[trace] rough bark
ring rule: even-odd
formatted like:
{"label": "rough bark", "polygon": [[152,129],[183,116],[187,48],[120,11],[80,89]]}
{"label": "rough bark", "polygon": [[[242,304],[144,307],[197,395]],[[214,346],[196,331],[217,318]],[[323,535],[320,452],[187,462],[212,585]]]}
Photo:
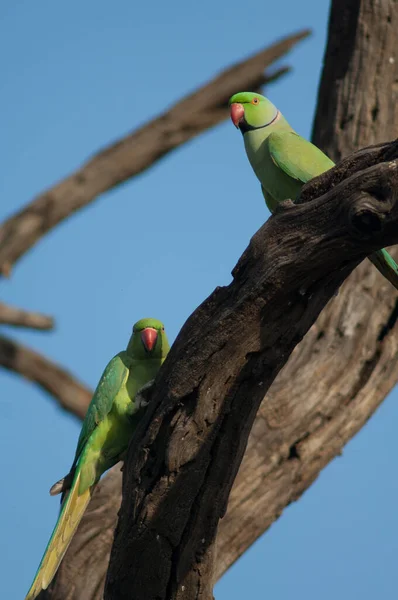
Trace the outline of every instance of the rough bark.
{"label": "rough bark", "polygon": [[330,18],[327,52],[319,90],[317,111],[314,123],[313,141],[337,161],[360,147],[394,139],[398,136],[398,64],[397,45],[398,13],[397,0],[333,0]]}
{"label": "rough bark", "polygon": [[[341,181],[339,166],[323,178],[329,191],[321,197],[316,196],[319,187],[316,181],[306,186],[307,202],[297,205],[289,201],[258,231],[233,271],[233,281],[228,287],[216,289],[193,314],[181,330],[157,379],[149,406],[133,437],[125,464],[122,503],[105,586],[105,600],[213,600],[214,551],[218,522],[225,515],[230,491],[239,468],[257,411],[268,389],[294,349],[347,276],[365,256],[386,244],[398,243],[398,159],[358,171],[355,161],[350,161],[355,174]],[[292,478],[305,449],[293,435],[294,443],[285,449],[285,473]],[[263,433],[268,449],[281,442],[280,428],[268,422]],[[386,154],[398,158],[398,143],[372,152],[382,160]],[[317,430],[327,421],[327,412],[318,411]],[[311,454],[311,466],[323,464],[322,456]],[[333,443],[336,432],[334,423],[330,438]],[[303,490],[301,481],[296,487],[296,493]],[[296,435],[298,423],[293,421]]]}
{"label": "rough bark", "polygon": [[46,330],[53,329],[54,325],[54,321],[52,317],[38,313],[24,310],[13,306],[10,306],[0,302],[0,324],[5,324],[19,327],[23,327],[42,330]]}
{"label": "rough bark", "polygon": [[[231,493],[226,516],[221,520],[217,540],[216,578],[220,576],[269,526],[290,502],[296,500],[318,475],[320,470],[341,451],[344,446],[370,417],[397,381],[398,359],[395,322],[397,317],[396,292],[376,271],[368,261],[364,261],[352,274],[340,289],[339,296],[331,300],[305,338],[295,349],[288,363],[279,374],[257,414],[244,459]],[[348,154],[356,148],[397,136],[398,124],[397,107],[398,59],[395,49],[389,58],[387,50],[395,44],[398,27],[398,3],[388,0],[378,3],[372,0],[334,0],[329,28],[329,34],[314,126],[314,141],[335,159]],[[84,584],[88,577],[100,582],[94,569],[80,577],[80,589],[71,598],[75,600],[98,600],[102,597],[100,584],[92,596],[85,593]],[[59,573],[65,585],[51,599],[65,600],[69,583],[64,575],[65,568],[76,559],[71,551],[66,556]],[[106,512],[116,514],[120,504],[120,485],[117,481]],[[96,538],[101,530],[101,522],[93,520],[90,547],[96,552],[99,545]],[[103,550],[103,560],[107,560],[108,553]],[[378,104],[378,112],[372,110]]]}
{"label": "rough bark", "polygon": [[0,275],[9,276],[14,263],[35,244],[46,233],[61,221],[88,204],[101,194],[143,172],[172,150],[188,141],[200,133],[224,120],[228,115],[228,98],[239,89],[257,90],[264,84],[272,81],[287,72],[288,68],[282,68],[271,74],[264,74],[264,70],[284,55],[299,41],[310,34],[306,30],[290,36],[257,53],[251,57],[230,67],[201,88],[181,100],[166,112],[115,143],[99,152],[77,171],[53,187],[42,193],[23,209],[4,222],[0,228]]}
{"label": "rough bark", "polygon": [[82,419],[86,412],[91,399],[92,392],[64,369],[45,357],[23,345],[4,336],[0,336],[0,366],[20,375],[33,382],[56,399],[61,407]]}

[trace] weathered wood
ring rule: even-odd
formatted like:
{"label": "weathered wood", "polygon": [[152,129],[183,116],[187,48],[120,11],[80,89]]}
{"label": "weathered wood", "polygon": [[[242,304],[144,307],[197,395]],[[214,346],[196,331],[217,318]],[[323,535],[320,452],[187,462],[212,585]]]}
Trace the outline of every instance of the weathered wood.
{"label": "weathered wood", "polygon": [[[298,206],[289,201],[258,231],[233,271],[233,281],[228,287],[216,289],[188,320],[178,336],[157,378],[151,402],[133,437],[125,465],[122,503],[105,588],[104,600],[211,600],[214,577],[214,548],[219,519],[226,513],[229,494],[240,465],[257,411],[268,389],[296,346],[349,273],[367,255],[386,244],[398,243],[398,159],[355,172],[318,199],[315,195],[318,183],[307,184],[307,192],[313,199]],[[294,443],[284,449],[292,474],[302,453],[299,439],[293,437]],[[280,431],[269,423],[265,432],[268,447],[280,443]],[[394,146],[394,157],[398,158],[397,142]]]}

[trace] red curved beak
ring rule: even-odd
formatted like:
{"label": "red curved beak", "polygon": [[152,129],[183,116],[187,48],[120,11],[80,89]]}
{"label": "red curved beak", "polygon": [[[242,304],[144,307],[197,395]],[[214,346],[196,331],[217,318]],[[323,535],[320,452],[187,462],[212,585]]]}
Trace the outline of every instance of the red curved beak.
{"label": "red curved beak", "polygon": [[244,108],[242,104],[238,103],[233,103],[230,108],[230,111],[231,119],[233,123],[237,129],[239,127],[239,123],[243,120],[244,116]]}
{"label": "red curved beak", "polygon": [[158,333],[155,328],[147,327],[141,333],[141,338],[143,343],[145,347],[148,352],[152,351],[156,343]]}

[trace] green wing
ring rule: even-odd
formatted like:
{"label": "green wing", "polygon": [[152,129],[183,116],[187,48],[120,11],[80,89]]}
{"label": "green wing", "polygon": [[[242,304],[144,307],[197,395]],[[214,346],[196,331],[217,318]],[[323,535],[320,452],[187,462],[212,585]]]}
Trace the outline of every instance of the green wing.
{"label": "green wing", "polygon": [[289,176],[304,184],[311,179],[332,168],[334,164],[321,150],[311,143],[292,131],[284,132],[272,132],[268,138],[268,145],[271,157],[274,163]]}
{"label": "green wing", "polygon": [[[271,158],[276,165],[290,177],[303,184],[333,167],[334,163],[318,148],[294,132],[272,132],[268,138],[268,145]],[[398,266],[394,260],[385,249],[383,249],[372,254],[369,258],[384,277],[391,282],[394,287],[398,290]],[[268,207],[272,206],[272,197],[268,198],[263,190]]]}
{"label": "green wing", "polygon": [[107,416],[111,409],[115,397],[121,388],[126,383],[129,373],[130,359],[125,351],[118,354],[110,361],[106,367],[96,388],[84,420],[78,442],[73,466],[75,466],[78,459],[86,443],[99,423]]}
{"label": "green wing", "polygon": [[268,209],[272,215],[274,213],[279,203],[278,202],[270,193],[265,191],[264,187],[261,184],[261,188],[264,199]]}
{"label": "green wing", "polygon": [[374,264],[381,274],[398,290],[398,265],[385,249],[383,249],[374,253],[368,257],[370,261]]}

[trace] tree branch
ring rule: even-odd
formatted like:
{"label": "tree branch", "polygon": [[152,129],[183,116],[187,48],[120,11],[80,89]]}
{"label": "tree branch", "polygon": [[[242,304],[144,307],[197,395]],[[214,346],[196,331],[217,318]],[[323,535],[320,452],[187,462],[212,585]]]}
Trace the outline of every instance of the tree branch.
{"label": "tree branch", "polygon": [[23,310],[0,302],[0,324],[4,324],[42,330],[49,330],[54,328],[54,320],[52,317],[38,313]]}
{"label": "tree branch", "polygon": [[[122,503],[105,586],[105,600],[116,600],[132,597],[136,600],[213,600],[214,566],[214,549],[219,519],[225,515],[229,494],[240,465],[257,411],[268,389],[294,349],[347,276],[365,256],[385,245],[398,243],[398,146],[393,144],[394,159],[355,173],[332,188],[336,170],[329,174],[329,192],[316,198],[317,182],[306,186],[312,201],[298,206],[289,201],[258,231],[233,271],[233,282],[227,287],[217,289],[194,313],[181,330],[158,377],[151,402],[133,437],[125,464]],[[295,438],[295,446],[285,447],[285,458],[295,470],[295,459],[308,447]],[[295,489],[301,493],[304,485],[300,481]]]}
{"label": "tree branch", "polygon": [[38,241],[44,234],[61,221],[92,201],[99,195],[143,172],[172,150],[185,143],[200,133],[224,120],[228,115],[227,103],[230,96],[239,89],[258,90],[261,86],[278,78],[289,69],[283,68],[270,75],[264,74],[264,70],[289,51],[296,43],[309,35],[309,31],[305,30],[280,41],[224,71],[203,87],[176,103],[171,109],[117,142],[99,152],[76,172],[41,194],[27,206],[3,223],[0,229],[0,274],[9,275],[12,265]]}
{"label": "tree branch", "polygon": [[82,419],[85,414],[92,397],[92,392],[88,388],[78,381],[65,370],[43,356],[28,348],[4,336],[0,336],[0,365],[5,368],[18,374],[36,383],[40,387],[54,397],[62,408]]}

